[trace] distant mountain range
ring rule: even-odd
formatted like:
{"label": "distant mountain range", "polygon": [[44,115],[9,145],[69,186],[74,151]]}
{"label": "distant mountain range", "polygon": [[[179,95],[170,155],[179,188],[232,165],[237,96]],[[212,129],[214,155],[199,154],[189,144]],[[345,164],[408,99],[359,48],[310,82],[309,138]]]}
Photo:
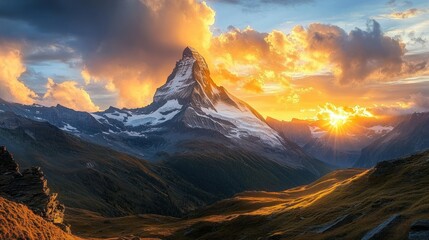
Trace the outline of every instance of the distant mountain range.
{"label": "distant mountain range", "polygon": [[[423,126],[429,126],[428,113],[415,113],[415,114],[395,116],[379,118],[364,118],[364,117],[353,119],[338,133],[322,120],[303,120],[293,119],[290,121],[281,121],[268,117],[267,122],[272,128],[276,130],[285,138],[295,142],[304,149],[306,153],[314,157],[339,168],[355,166],[358,167],[373,167],[377,162],[394,158],[406,156],[429,148],[429,144],[426,140],[429,136],[427,132],[428,128]],[[395,142],[406,141],[404,145],[397,143],[398,147],[391,143]]]}

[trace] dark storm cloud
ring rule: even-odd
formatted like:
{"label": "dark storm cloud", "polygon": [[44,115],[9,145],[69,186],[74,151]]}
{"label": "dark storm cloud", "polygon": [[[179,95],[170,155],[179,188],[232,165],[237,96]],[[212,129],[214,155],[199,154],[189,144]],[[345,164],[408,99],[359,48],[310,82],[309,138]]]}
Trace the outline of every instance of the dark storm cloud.
{"label": "dark storm cloud", "polygon": [[[76,0],[72,1],[62,0],[5,0],[0,2],[0,34],[1,38],[15,40],[19,41],[23,39],[30,44],[39,45],[47,45],[61,41],[69,47],[80,49],[84,52],[95,49],[107,35],[112,32],[117,24],[126,26],[131,18],[119,18],[123,13],[124,9],[136,9],[130,12],[131,16],[140,9],[144,11],[138,1],[134,1],[106,0],[102,1],[94,0]],[[63,41],[69,37],[68,43]]]}
{"label": "dark storm cloud", "polygon": [[[72,1],[64,0],[5,0],[0,2],[0,38],[16,41],[25,40],[26,47],[39,46],[35,53],[33,48],[24,57],[32,59],[65,59],[75,57],[71,53],[70,48],[82,53],[84,59],[89,61],[100,57],[125,56],[132,61],[134,57],[144,50],[146,55],[171,54],[170,48],[166,50],[164,45],[160,47],[152,33],[157,29],[152,28],[150,20],[151,8],[137,0],[76,0]],[[55,45],[58,51],[52,50]]]}

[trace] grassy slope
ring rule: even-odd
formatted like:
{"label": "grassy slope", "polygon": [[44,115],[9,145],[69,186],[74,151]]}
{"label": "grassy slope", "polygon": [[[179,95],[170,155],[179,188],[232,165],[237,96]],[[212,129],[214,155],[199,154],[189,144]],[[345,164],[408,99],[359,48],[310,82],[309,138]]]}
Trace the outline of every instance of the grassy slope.
{"label": "grassy slope", "polygon": [[38,240],[65,239],[69,240],[74,239],[80,239],[75,237],[64,232],[53,224],[44,220],[43,218],[33,213],[27,206],[10,201],[0,197],[0,239],[19,239]]}
{"label": "grassy slope", "polygon": [[[87,217],[96,226],[105,225],[102,235],[95,229],[85,229],[75,222],[75,230],[80,231],[81,236],[107,236],[130,235],[135,234],[140,236],[179,239],[238,239],[244,237],[248,239],[256,239],[260,236],[275,239],[360,239],[365,233],[378,225],[394,214],[401,214],[402,220],[385,234],[387,239],[405,239],[411,222],[423,218],[429,218],[429,151],[403,160],[379,164],[376,169],[368,170],[357,169],[341,170],[331,173],[312,184],[287,190],[282,192],[245,192],[227,200],[221,201],[211,206],[197,211],[185,218],[180,219],[168,218],[152,215],[131,216],[120,219],[109,219],[109,224],[103,223],[106,219]],[[352,221],[322,234],[315,232],[316,227],[329,223],[348,214],[354,217]],[[118,227],[120,222],[124,227]]]}

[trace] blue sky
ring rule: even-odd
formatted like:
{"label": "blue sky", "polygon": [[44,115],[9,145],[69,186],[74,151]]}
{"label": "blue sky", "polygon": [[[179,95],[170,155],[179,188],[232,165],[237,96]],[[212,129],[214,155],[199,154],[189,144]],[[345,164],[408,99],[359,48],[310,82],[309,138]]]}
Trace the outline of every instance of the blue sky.
{"label": "blue sky", "polygon": [[[274,29],[288,31],[295,25],[307,25],[311,23],[317,22],[333,24],[348,30],[358,27],[364,27],[367,20],[373,18],[382,19],[387,24],[386,29],[395,28],[398,21],[390,21],[379,17],[383,15],[389,14],[394,11],[403,11],[412,8],[419,8],[421,9],[429,7],[427,1],[396,1],[392,3],[385,1],[362,0],[358,1],[345,0],[341,1],[335,0],[316,0],[305,3],[289,5],[261,3],[259,7],[250,8],[241,4],[233,4],[226,2],[209,1],[209,5],[213,7],[216,11],[216,26],[222,30],[226,30],[228,26],[232,25],[236,27],[243,28],[249,26],[259,31],[264,31],[268,32]],[[421,16],[420,20],[426,19]]]}

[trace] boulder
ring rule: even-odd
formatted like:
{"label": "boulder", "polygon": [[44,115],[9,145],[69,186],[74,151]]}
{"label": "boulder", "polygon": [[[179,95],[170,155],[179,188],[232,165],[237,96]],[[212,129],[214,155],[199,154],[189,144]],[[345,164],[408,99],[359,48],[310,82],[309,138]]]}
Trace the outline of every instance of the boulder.
{"label": "boulder", "polygon": [[410,228],[410,230],[408,234],[408,239],[411,240],[425,240],[429,239],[429,219],[424,219],[422,220],[418,220],[413,223]]}

